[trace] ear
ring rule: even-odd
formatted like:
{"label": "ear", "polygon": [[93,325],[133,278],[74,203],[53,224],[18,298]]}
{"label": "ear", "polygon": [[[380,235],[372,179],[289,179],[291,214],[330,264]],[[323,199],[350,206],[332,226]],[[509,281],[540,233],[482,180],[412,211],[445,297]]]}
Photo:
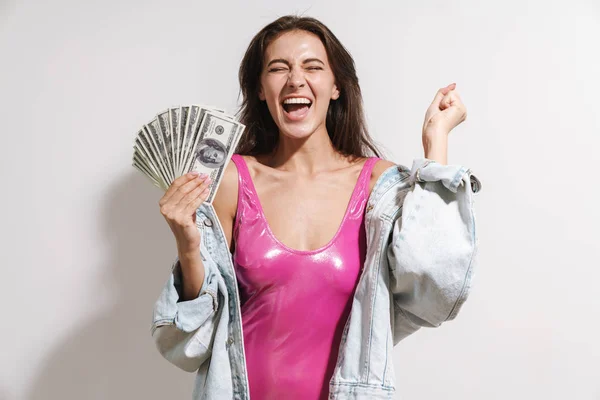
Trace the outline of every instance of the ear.
{"label": "ear", "polygon": [[262,86],[262,84],[259,89],[258,95],[260,100],[263,101],[267,100],[266,99]]}
{"label": "ear", "polygon": [[333,100],[337,100],[340,96],[340,92],[337,86],[337,85],[334,84],[333,88],[332,93],[331,99]]}

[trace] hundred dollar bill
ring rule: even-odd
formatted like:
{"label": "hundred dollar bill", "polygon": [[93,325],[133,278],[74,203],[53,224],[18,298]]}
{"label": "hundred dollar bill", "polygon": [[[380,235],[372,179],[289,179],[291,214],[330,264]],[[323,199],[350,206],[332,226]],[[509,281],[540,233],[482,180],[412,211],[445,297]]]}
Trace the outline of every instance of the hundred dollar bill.
{"label": "hundred dollar bill", "polygon": [[162,177],[157,168],[151,160],[151,158],[146,151],[142,147],[141,139],[138,136],[134,145],[134,160],[136,159],[145,166],[155,179],[162,181]]}
{"label": "hundred dollar bill", "polygon": [[148,171],[145,166],[144,166],[138,162],[138,159],[134,159],[132,165],[141,172],[148,178],[149,178],[154,185],[166,191],[168,189],[161,182],[161,181],[155,178],[153,174]]}
{"label": "hundred dollar bill", "polygon": [[193,155],[193,149],[197,138],[198,132],[206,111],[211,111],[220,113],[224,113],[223,109],[216,108],[212,106],[194,104],[190,106],[188,118],[182,141],[180,159],[180,175],[182,175],[188,171]]}
{"label": "hundred dollar bill", "polygon": [[180,153],[180,158],[179,162],[180,170],[180,174],[183,175],[184,173],[186,162],[188,155],[191,151],[191,145],[194,133],[202,118],[206,110],[199,107],[200,106],[192,105],[188,107],[189,109],[188,117],[186,122],[185,127],[182,131],[183,132],[182,139],[182,143]]}
{"label": "hundred dollar bill", "polygon": [[174,156],[175,154],[173,144],[173,137],[172,132],[170,128],[169,121],[169,113],[167,109],[163,111],[158,113],[156,117],[158,124],[159,130],[164,140],[166,154],[167,156],[169,167],[175,179],[179,176],[175,167]]}
{"label": "hundred dollar bill", "polygon": [[195,139],[189,168],[183,171],[185,173],[193,171],[207,174],[212,181],[209,188],[209,194],[205,202],[212,203],[226,167],[229,162],[241,133],[245,126],[217,112],[210,111],[206,111],[197,135]]}
{"label": "hundred dollar bill", "polygon": [[238,121],[232,118],[230,119],[235,122],[238,126],[238,131],[237,129],[234,145],[231,150],[231,155],[228,156],[231,157],[237,148],[238,143],[242,135],[245,128],[245,125],[242,124]]}
{"label": "hundred dollar bill", "polygon": [[183,175],[188,168],[189,160],[192,155],[192,146],[203,118],[206,111],[218,111],[223,113],[225,111],[211,106],[194,104],[189,106],[188,118],[185,125],[185,129],[182,129],[182,140],[180,157],[179,162],[180,170],[181,168],[180,174]]}
{"label": "hundred dollar bill", "polygon": [[162,167],[158,157],[152,146],[145,127],[143,127],[138,133],[136,140],[136,145],[139,150],[140,155],[144,157],[148,164],[157,174],[165,184],[169,185],[169,179],[166,173]]}
{"label": "hundred dollar bill", "polygon": [[165,140],[160,131],[160,128],[156,117],[151,120],[144,126],[149,136],[158,156],[160,157],[159,161],[161,162],[165,169],[169,178],[174,179],[171,172],[166,151]]}
{"label": "hundred dollar bill", "polygon": [[133,166],[149,179],[150,179],[153,184],[158,187],[162,189],[162,188],[158,182],[159,181],[157,181],[149,175],[147,173],[143,168],[139,168],[141,167],[134,161],[132,164]]}
{"label": "hundred dollar bill", "polygon": [[143,125],[135,138],[132,165],[150,179],[154,185],[165,190],[180,176],[194,169],[208,174],[212,181],[208,201],[212,202],[224,172],[237,145],[245,127],[231,116],[226,114],[224,109],[205,105],[194,104],[165,109],[159,112],[154,119]]}
{"label": "hundred dollar bill", "polygon": [[164,183],[161,178],[157,177],[155,173],[152,172],[144,161],[143,162],[137,154],[133,159],[132,164],[135,167],[145,175],[158,187],[162,189],[166,190],[166,187]]}
{"label": "hundred dollar bill", "polygon": [[169,126],[173,140],[172,142],[173,146],[173,154],[174,158],[173,161],[175,170],[178,170],[178,156],[180,149],[179,121],[181,112],[181,107],[171,108],[168,110],[169,120]]}
{"label": "hundred dollar bill", "polygon": [[203,108],[211,111],[220,113],[224,114],[225,112],[225,110],[211,105],[196,105],[199,106],[201,108]]}
{"label": "hundred dollar bill", "polygon": [[184,143],[187,124],[189,119],[190,106],[180,106],[180,117],[178,126],[179,136],[178,141],[180,146],[177,152],[178,161],[177,162],[178,170],[182,172],[182,154],[184,153],[185,149]]}
{"label": "hundred dollar bill", "polygon": [[146,134],[147,133],[154,148],[153,148],[156,154],[157,159],[163,168],[169,183],[173,181],[174,177],[170,170],[170,166],[168,161],[168,157],[166,153],[166,147],[163,139],[161,133],[160,135],[158,124],[156,119],[154,119],[144,126]]}
{"label": "hundred dollar bill", "polygon": [[133,162],[140,166],[142,168],[143,168],[147,175],[152,178],[158,181],[160,181],[160,179],[156,173],[152,171],[152,169],[139,153],[135,152],[137,153],[134,153]]}

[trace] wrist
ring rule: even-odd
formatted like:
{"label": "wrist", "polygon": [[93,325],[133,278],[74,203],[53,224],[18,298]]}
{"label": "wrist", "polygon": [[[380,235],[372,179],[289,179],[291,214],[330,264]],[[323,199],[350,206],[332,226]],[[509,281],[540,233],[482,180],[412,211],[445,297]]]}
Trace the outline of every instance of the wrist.
{"label": "wrist", "polygon": [[433,133],[423,134],[423,146],[425,158],[428,159],[433,160],[441,164],[447,164],[448,136],[445,132],[437,132]]}
{"label": "wrist", "polygon": [[198,248],[188,249],[184,249],[178,248],[178,257],[181,262],[182,260],[184,264],[189,264],[185,261],[192,261],[200,257],[200,253],[199,246]]}
{"label": "wrist", "polygon": [[444,142],[448,140],[449,132],[445,130],[440,129],[436,129],[434,130],[423,130],[422,135],[423,143],[431,143],[444,141]]}

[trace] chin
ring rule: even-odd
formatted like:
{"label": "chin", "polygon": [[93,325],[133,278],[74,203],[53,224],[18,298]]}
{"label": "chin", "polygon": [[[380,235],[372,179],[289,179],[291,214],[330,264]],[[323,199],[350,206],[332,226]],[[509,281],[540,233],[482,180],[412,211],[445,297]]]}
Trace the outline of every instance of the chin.
{"label": "chin", "polygon": [[280,134],[293,139],[305,139],[311,136],[315,132],[317,127],[312,125],[313,124],[301,126],[289,126],[289,124],[283,124],[279,129]]}
{"label": "chin", "polygon": [[278,124],[279,132],[285,136],[294,139],[305,139],[309,137],[319,128],[319,124],[315,120],[309,116],[301,121],[293,121],[288,118],[284,115],[281,115],[280,119]]}

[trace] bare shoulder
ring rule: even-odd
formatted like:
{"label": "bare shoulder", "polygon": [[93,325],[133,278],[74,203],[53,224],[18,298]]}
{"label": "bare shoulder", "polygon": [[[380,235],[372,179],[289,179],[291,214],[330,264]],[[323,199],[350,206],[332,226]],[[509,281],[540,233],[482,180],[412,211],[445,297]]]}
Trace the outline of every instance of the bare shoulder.
{"label": "bare shoulder", "polygon": [[238,185],[238,173],[237,168],[234,162],[230,160],[225,170],[214,199],[213,205],[219,216],[223,215],[233,218],[237,209]]}
{"label": "bare shoulder", "polygon": [[379,159],[375,164],[372,169],[369,188],[369,193],[375,185],[375,184],[383,172],[389,168],[397,165],[396,163],[383,159]]}
{"label": "bare shoulder", "polygon": [[237,211],[238,191],[238,173],[237,168],[234,162],[230,161],[225,170],[213,201],[213,206],[221,224],[223,227],[229,246],[231,246],[231,235],[233,226],[233,222]]}

